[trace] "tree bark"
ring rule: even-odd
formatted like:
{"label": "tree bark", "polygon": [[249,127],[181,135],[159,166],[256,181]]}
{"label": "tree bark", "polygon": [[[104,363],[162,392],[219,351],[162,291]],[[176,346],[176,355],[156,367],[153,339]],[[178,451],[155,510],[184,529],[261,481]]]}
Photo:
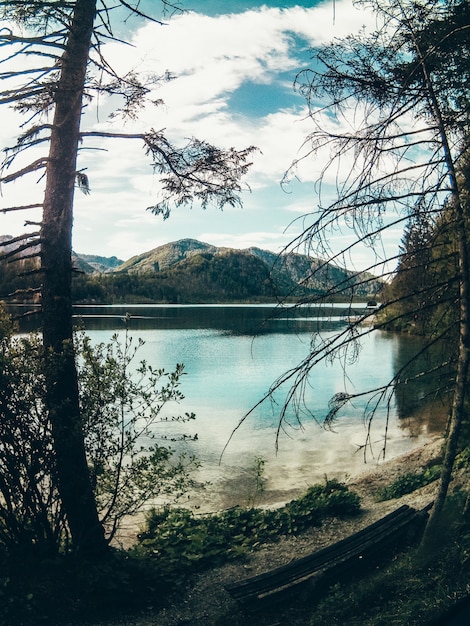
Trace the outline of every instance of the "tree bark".
{"label": "tree bark", "polygon": [[57,462],[58,487],[71,534],[73,547],[81,552],[92,553],[101,552],[107,548],[103,530],[98,515],[87,464],[81,419],[77,375],[73,342],[72,301],[72,262],[71,257],[74,186],[84,86],[96,8],[96,0],[77,0],[66,46],[60,65],[60,76],[55,97],[55,107],[48,162],[41,234],[41,260],[43,275],[42,300],[43,328],[46,368],[47,400],[52,429]]}

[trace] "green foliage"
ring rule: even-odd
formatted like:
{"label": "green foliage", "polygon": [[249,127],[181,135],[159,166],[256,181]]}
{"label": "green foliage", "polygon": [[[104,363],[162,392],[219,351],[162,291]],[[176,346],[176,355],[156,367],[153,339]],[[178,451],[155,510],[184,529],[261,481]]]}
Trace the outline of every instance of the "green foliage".
{"label": "green foliage", "polygon": [[[33,271],[37,269],[37,264],[32,259],[16,259],[0,260],[0,298],[5,298],[11,294],[13,301],[22,301],[26,298],[31,298],[32,294],[32,290],[37,289],[39,282],[38,275]],[[0,257],[4,250],[0,246]]]}
{"label": "green foliage", "polygon": [[74,292],[73,296],[75,301],[89,301],[93,299],[103,302],[127,302],[131,299],[137,302],[174,302],[183,303],[243,301],[250,300],[272,300],[276,294],[276,289],[270,278],[269,266],[251,254],[235,251],[224,255],[216,255],[208,253],[196,254],[172,267],[159,271],[146,271],[138,273],[113,273],[96,276],[81,276],[74,280]]}
{"label": "green foliage", "polygon": [[[384,501],[399,498],[431,483],[439,479],[442,469],[442,464],[437,461],[433,461],[419,471],[406,473],[378,491],[376,495],[378,501]],[[457,469],[469,468],[470,464],[470,446],[467,446],[456,455],[454,467]]]}
{"label": "green foliage", "polygon": [[144,360],[134,369],[132,366],[139,348],[144,344],[140,339],[136,346],[126,331],[123,343],[116,334],[110,342],[92,346],[90,339],[83,334],[76,336],[77,352],[80,356],[79,369],[80,398],[87,456],[101,520],[105,524],[109,540],[114,536],[123,517],[136,514],[149,499],[161,496],[176,498],[184,493],[193,484],[189,474],[197,465],[195,458],[176,453],[171,447],[157,442],[158,427],[169,428],[173,439],[190,438],[184,435],[175,436],[173,425],[186,423],[195,419],[194,413],[162,417],[162,410],[172,403],[177,403],[184,398],[180,390],[180,380],[184,373],[184,365],[178,364],[174,372],[154,368]]}
{"label": "green foliage", "polygon": [[460,469],[460,468],[464,469],[470,467],[470,445],[467,445],[456,457],[455,463],[455,467]]}
{"label": "green foliage", "polygon": [[[194,414],[163,416],[162,410],[182,399],[180,380],[184,372],[181,364],[172,372],[153,368],[143,360],[131,375],[131,366],[142,343],[135,346],[127,334],[123,343],[115,335],[110,343],[93,346],[88,338],[80,332],[76,337],[82,424],[88,461],[101,521],[105,527],[108,541],[113,538],[122,519],[127,515],[133,515],[151,498],[163,495],[169,499],[178,497],[192,485],[191,471],[197,464],[195,458],[177,454],[164,439],[157,443],[158,427],[165,428],[170,438],[175,439],[175,425],[194,420]],[[14,336],[7,318],[0,315],[0,546],[11,551],[53,553],[66,548],[68,539],[67,525],[57,487],[56,465],[50,424],[46,408],[42,342],[38,335]]]}
{"label": "green foliage", "polygon": [[399,498],[433,482],[439,478],[442,469],[441,465],[431,465],[418,472],[409,472],[398,478],[389,485],[379,490],[377,494],[377,501],[383,501]]}
{"label": "green foliage", "polygon": [[[374,296],[382,285],[379,280],[331,265],[325,266],[320,260],[297,254],[278,256],[267,251],[225,250],[202,244],[201,251],[186,256],[176,242],[153,250],[125,263],[114,272],[97,275],[82,274],[74,277],[73,296],[75,302],[150,302],[173,303],[252,302],[271,302],[281,296],[287,298],[327,293],[336,284],[341,283],[344,289],[339,298],[348,302],[354,297],[367,299]],[[163,262],[162,257],[174,258],[172,263]]]}
{"label": "green foliage", "polygon": [[[259,302],[274,301],[278,296],[289,297],[326,293],[337,284],[342,284],[345,291],[338,296],[340,300],[349,301],[353,298],[368,299],[375,296],[382,284],[379,280],[331,265],[324,266],[321,260],[298,254],[281,256],[265,251],[232,250],[215,252],[213,247],[207,246],[208,249],[177,260],[173,264],[160,266],[160,256],[153,251],[141,255],[135,263],[130,260],[123,264],[123,268],[99,274],[87,274],[91,266],[83,264],[84,272],[76,273],[73,278],[73,302],[119,303],[132,301],[136,303]],[[13,264],[0,259],[0,296],[17,291],[16,298],[20,302],[31,298],[32,293],[26,290],[38,287],[38,274],[30,271],[37,267],[29,259],[21,259]],[[80,270],[86,255],[74,257],[74,264]],[[168,244],[157,249],[165,248],[170,250],[177,244]]]}
{"label": "green foliage", "polygon": [[139,536],[139,543],[136,549],[139,554],[144,554],[157,559],[160,567],[167,571],[177,575],[182,572],[216,565],[239,556],[267,541],[274,541],[282,535],[295,534],[312,526],[318,526],[326,516],[355,515],[360,510],[360,502],[357,494],[350,492],[344,484],[331,480],[322,485],[313,485],[301,499],[291,501],[283,507],[275,510],[266,510],[254,508],[248,509],[237,507],[216,514],[195,516],[190,510],[166,508],[159,510],[153,509],[147,514],[145,531]]}
{"label": "green foliage", "polygon": [[405,230],[400,251],[401,255],[393,281],[383,290],[383,301],[384,307],[379,318],[379,325],[387,329],[419,335],[436,336],[446,329],[452,344],[457,343],[457,333],[456,329],[457,311],[455,304],[458,297],[458,282],[459,272],[457,252],[457,240],[453,212],[451,207],[445,206],[437,216],[427,216],[419,213],[410,218]]}
{"label": "green foliage", "polygon": [[256,504],[257,498],[263,493],[265,489],[266,479],[264,475],[265,460],[260,456],[256,456],[253,461],[251,469],[253,475],[254,481],[254,485],[252,494],[251,494],[248,502],[249,506],[254,507]]}
{"label": "green foliage", "polygon": [[66,530],[56,485],[55,463],[50,426],[45,414],[44,403],[44,378],[41,365],[42,347],[37,337],[12,337],[12,329],[6,317],[0,312],[1,323],[0,334],[0,546],[20,547],[22,551],[48,551],[55,548],[64,537]]}

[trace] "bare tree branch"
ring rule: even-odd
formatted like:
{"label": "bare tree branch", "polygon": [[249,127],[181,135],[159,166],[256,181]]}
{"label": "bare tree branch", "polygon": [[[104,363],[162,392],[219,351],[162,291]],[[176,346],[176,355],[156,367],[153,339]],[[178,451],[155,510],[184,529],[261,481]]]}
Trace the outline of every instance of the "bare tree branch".
{"label": "bare tree branch", "polygon": [[2,208],[1,207],[0,212],[5,213],[9,212],[26,210],[36,208],[42,208],[43,204],[42,203],[38,203],[36,204],[32,204],[28,205],[11,207]]}

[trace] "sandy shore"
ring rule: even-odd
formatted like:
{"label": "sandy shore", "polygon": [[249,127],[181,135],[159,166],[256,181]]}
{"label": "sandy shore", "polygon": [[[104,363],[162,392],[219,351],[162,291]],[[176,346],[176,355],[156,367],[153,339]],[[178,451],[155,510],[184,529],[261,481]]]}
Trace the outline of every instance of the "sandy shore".
{"label": "sandy shore", "polygon": [[436,438],[415,451],[383,463],[370,471],[351,478],[347,481],[349,487],[361,496],[362,514],[350,519],[344,520],[334,518],[326,521],[320,528],[312,528],[297,536],[281,537],[278,542],[267,544],[250,554],[248,558],[242,562],[230,563],[203,573],[197,577],[193,586],[184,596],[180,596],[174,604],[160,612],[107,624],[106,626],[176,626],[184,624],[202,625],[211,623],[215,616],[238,610],[235,603],[223,588],[225,583],[256,574],[286,563],[295,558],[299,558],[355,532],[403,504],[408,504],[418,509],[423,507],[433,500],[436,488],[436,482],[399,499],[383,502],[376,502],[375,495],[379,489],[405,473],[417,470],[439,455],[442,448],[442,438]]}

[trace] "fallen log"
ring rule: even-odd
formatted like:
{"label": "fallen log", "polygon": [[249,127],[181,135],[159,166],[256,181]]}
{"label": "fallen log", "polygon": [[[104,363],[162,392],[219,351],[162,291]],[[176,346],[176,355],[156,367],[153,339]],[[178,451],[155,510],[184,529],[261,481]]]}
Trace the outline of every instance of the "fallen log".
{"label": "fallen log", "polygon": [[352,535],[332,544],[309,555],[264,573],[224,585],[229,594],[246,608],[252,610],[262,609],[266,605],[285,600],[287,595],[292,594],[307,583],[311,588],[334,583],[344,579],[348,574],[355,573],[384,560],[396,551],[411,544],[422,532],[430,505],[423,510],[419,511],[407,505],[403,505],[389,514]]}

